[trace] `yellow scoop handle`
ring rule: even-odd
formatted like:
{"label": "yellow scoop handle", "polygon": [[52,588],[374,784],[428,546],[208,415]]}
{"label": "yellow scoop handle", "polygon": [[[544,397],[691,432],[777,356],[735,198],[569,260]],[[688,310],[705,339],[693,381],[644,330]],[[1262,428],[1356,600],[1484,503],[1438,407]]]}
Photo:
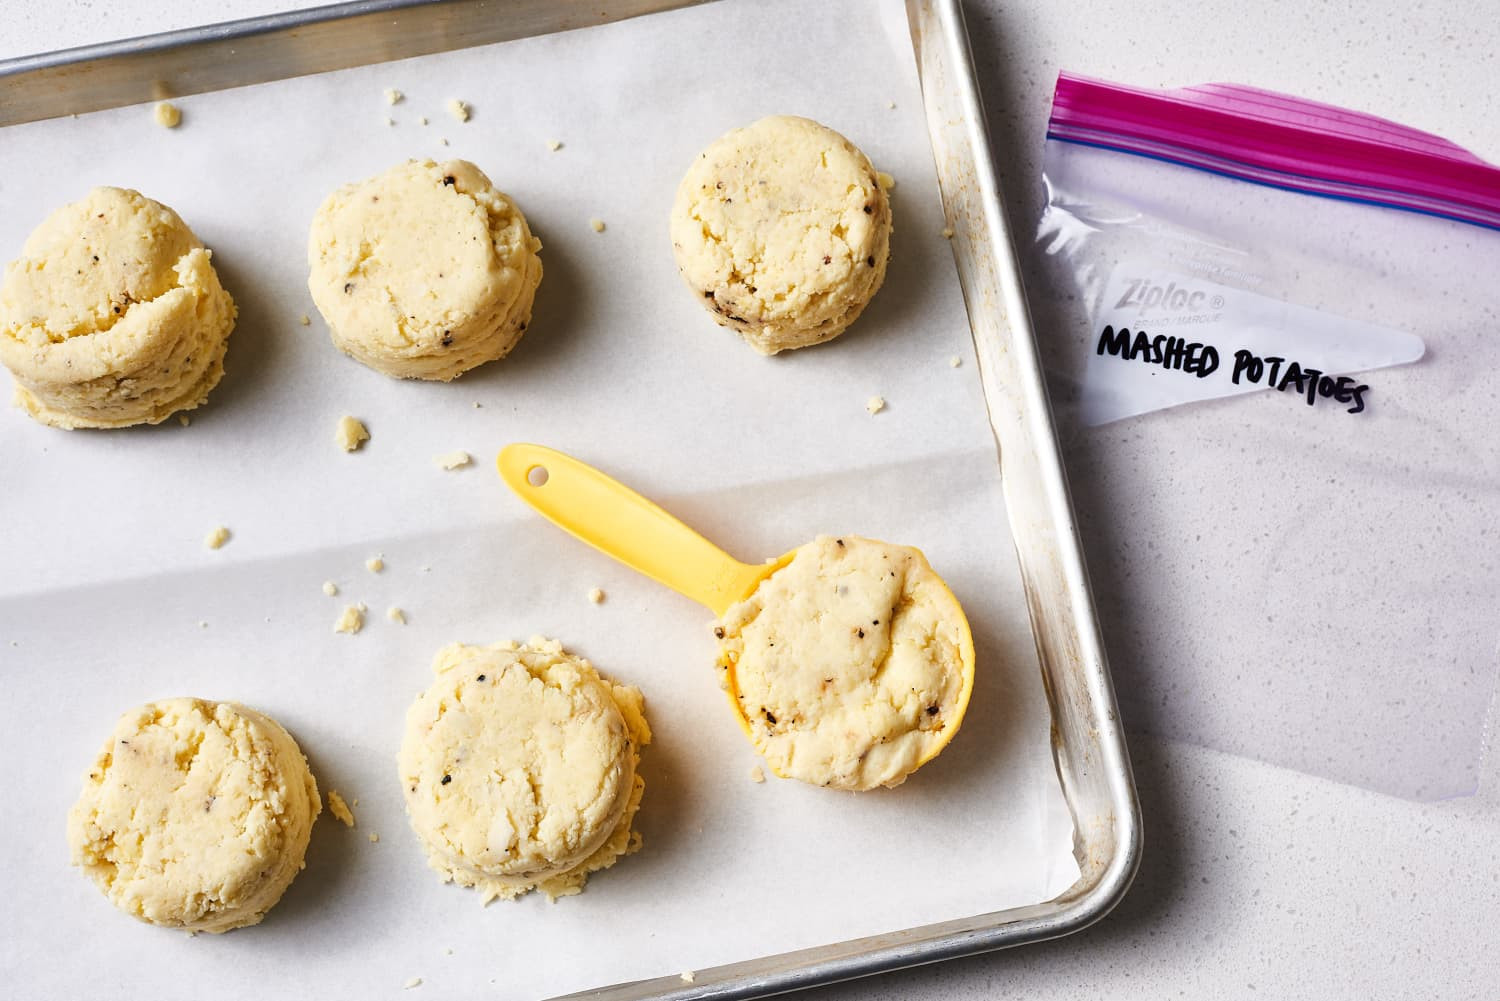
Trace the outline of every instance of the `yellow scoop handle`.
{"label": "yellow scoop handle", "polygon": [[748,596],[777,565],[740,563],[655,504],[588,465],[561,452],[534,444],[516,443],[502,448],[497,461],[500,476],[526,503],[567,532],[639,572],[708,607],[719,617],[732,605]]}

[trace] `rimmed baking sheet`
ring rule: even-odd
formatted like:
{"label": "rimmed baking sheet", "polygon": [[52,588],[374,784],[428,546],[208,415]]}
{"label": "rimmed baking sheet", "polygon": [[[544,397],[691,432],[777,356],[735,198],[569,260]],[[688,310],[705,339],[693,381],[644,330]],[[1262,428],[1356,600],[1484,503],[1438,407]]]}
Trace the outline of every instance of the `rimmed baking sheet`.
{"label": "rimmed baking sheet", "polygon": [[[141,106],[10,128],[0,149],[0,242],[10,257],[45,213],[100,183],[134,187],[175,207],[206,242],[241,311],[224,382],[188,427],[66,434],[0,414],[8,572],[0,582],[0,656],[13,725],[2,738],[14,760],[35,762],[0,810],[18,898],[41,901],[45,914],[7,917],[3,965],[16,988],[40,996],[140,993],[196,998],[208,984],[252,977],[267,993],[388,994],[418,976],[428,988],[526,998],[726,963],[1051,899],[1076,880],[1072,828],[1049,748],[1051,728],[964,305],[948,245],[904,7],[899,3],[754,4],[731,1],[621,23],[183,99],[184,125],[168,133]],[[768,557],[828,530],[919,544],[954,587],[974,625],[981,664],[973,709],[953,747],[899,790],[859,796],[749,779],[753,759],[717,691],[705,611],[624,571],[537,519],[503,489],[489,465],[501,444],[532,439],[571,451],[651,494],[742,558]],[[443,642],[519,638],[550,634],[645,693],[657,740],[645,755],[644,851],[594,879],[583,897],[480,906],[473,894],[437,884],[405,823],[393,765],[402,714]],[[306,870],[263,926],[221,938],[177,936],[124,919],[66,864],[62,822],[84,769],[118,712],[143,700],[180,694],[243,700],[280,718],[303,743],[322,786],[359,800],[355,830],[320,820]],[[545,275],[531,329],[512,357],[447,385],[394,383],[334,351],[304,289],[306,222],[327,191],[411,156],[471,158],[522,205],[544,245]],[[768,113],[800,113],[838,127],[896,179],[894,257],[886,286],[852,332],[831,345],[766,361],[710,322],[674,273],[664,218],[684,165],[715,135]],[[367,420],[373,440],[354,456],[332,445],[333,422],[346,412]],[[330,631],[343,602],[366,602],[370,624],[353,638]],[[456,447],[475,454],[474,466],[446,473],[431,458]],[[234,534],[218,552],[201,541],[216,523]],[[445,112],[450,97],[472,105],[466,124]],[[67,962],[80,941],[90,942],[91,964]],[[388,569],[373,576],[362,561],[379,552]],[[405,627],[384,619],[391,605],[407,610]]]}

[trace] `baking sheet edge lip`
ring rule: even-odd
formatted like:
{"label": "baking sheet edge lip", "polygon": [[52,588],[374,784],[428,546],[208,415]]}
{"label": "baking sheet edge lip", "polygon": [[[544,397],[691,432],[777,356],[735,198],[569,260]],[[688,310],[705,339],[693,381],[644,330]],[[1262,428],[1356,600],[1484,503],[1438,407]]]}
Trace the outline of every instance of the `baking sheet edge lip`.
{"label": "baking sheet edge lip", "polygon": [[[663,1001],[684,998],[742,1001],[842,982],[1063,937],[1085,929],[1104,917],[1120,901],[1134,874],[1136,852],[1116,852],[1113,873],[1100,880],[1090,891],[1053,913],[961,931],[909,944],[895,945],[787,969],[774,974],[737,976],[718,983],[700,983],[694,988],[673,986],[659,993],[622,995]],[[607,998],[634,985],[641,988],[657,979],[671,984],[670,976],[601,987],[555,997],[548,1001],[579,1001],[586,998]],[[706,978],[713,970],[699,970],[698,975]]]}
{"label": "baking sheet edge lip", "polygon": [[351,0],[347,2],[256,16],[9,58],[0,61],[0,79],[23,73],[128,56],[147,55],[161,51],[249,38],[363,15],[391,13],[410,8],[477,2],[473,0]]}
{"label": "baking sheet edge lip", "polygon": [[1039,410],[1045,419],[1031,422],[1040,426],[1041,459],[1052,489],[1060,493],[1066,531],[1057,535],[1066,578],[1087,613],[1077,617],[1085,669],[1092,677],[1090,696],[1099,714],[1097,725],[1112,804],[1116,834],[1112,856],[1093,886],[1068,907],[1079,910],[1077,924],[1057,934],[1079,930],[1110,911],[1129,888],[1137,870],[1142,846],[1142,817],[1094,601],[1072,507],[1071,494],[1052,422],[1051,408],[1040,372],[1037,348],[1014,246],[1005,218],[968,35],[960,0],[927,0],[935,6],[952,59],[958,68],[959,98],[968,115],[978,183],[996,263],[1007,258],[1000,250],[1009,249],[1009,323],[1014,334],[1026,340],[1028,387],[1027,409],[1034,418]]}
{"label": "baking sheet edge lip", "polygon": [[[342,2],[295,10],[278,12],[108,41],[0,59],[0,80],[27,73],[65,68],[72,65],[133,57],[147,57],[161,52],[242,40],[360,17],[386,15],[429,8],[494,6],[502,12],[504,0],[347,0]],[[662,13],[703,3],[710,0],[659,0],[660,8],[652,13]],[[633,11],[622,16],[629,17],[641,12]]]}

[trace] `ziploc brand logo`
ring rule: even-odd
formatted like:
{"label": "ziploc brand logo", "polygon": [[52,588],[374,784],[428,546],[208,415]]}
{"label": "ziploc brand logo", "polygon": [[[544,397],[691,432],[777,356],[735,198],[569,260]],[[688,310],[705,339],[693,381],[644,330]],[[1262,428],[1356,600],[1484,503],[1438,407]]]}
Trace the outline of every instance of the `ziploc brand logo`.
{"label": "ziploc brand logo", "polygon": [[1144,278],[1132,278],[1126,280],[1124,291],[1114,305],[1115,310],[1133,310],[1143,315],[1153,311],[1177,313],[1222,309],[1225,300],[1222,294],[1195,287],[1180,285],[1175,281],[1160,282]]}
{"label": "ziploc brand logo", "polygon": [[1081,415],[1086,424],[1095,425],[1186,403],[1269,390],[1319,409],[1361,414],[1371,407],[1379,392],[1356,374],[1414,361],[1424,355],[1423,341],[1409,333],[1330,314],[1256,293],[1188,276],[1158,272],[1127,261],[1118,265],[1106,284],[1086,342],[1082,344]]}

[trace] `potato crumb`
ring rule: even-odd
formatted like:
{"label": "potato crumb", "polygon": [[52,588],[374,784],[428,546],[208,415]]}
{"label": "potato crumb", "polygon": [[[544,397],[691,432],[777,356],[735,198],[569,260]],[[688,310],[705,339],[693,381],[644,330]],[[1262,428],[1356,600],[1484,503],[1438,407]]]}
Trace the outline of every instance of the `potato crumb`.
{"label": "potato crumb", "polygon": [[886,400],[882,397],[877,395],[869,398],[866,404],[866,409],[870,415],[875,415],[882,411],[886,406]]}
{"label": "potato crumb", "polygon": [[155,122],[160,126],[170,129],[176,128],[180,124],[182,116],[180,110],[172,103],[162,100],[155,105],[153,114]]}
{"label": "potato crumb", "polygon": [[385,124],[389,127],[393,127],[396,123],[394,119],[388,116],[385,119]]}
{"label": "potato crumb", "polygon": [[889,110],[893,110],[897,107],[896,102],[892,101],[887,101],[887,107]]}
{"label": "potato crumb", "polygon": [[601,233],[605,231],[606,225],[604,221],[597,218],[590,219],[590,225],[596,233]]}
{"label": "potato crumb", "polygon": [[482,405],[480,402],[476,401],[472,404],[474,409],[481,409]]}
{"label": "potato crumb", "polygon": [[682,982],[690,984],[694,983],[696,979],[695,973],[692,971],[684,971],[679,976]]}
{"label": "potato crumb", "polygon": [[447,138],[440,138],[439,140],[440,144],[444,146],[448,146],[449,142]]}
{"label": "potato crumb", "polygon": [[398,624],[406,624],[406,619],[404,611],[398,607],[392,606],[387,611],[387,617],[392,621]]}
{"label": "potato crumb", "polygon": [[471,461],[471,457],[467,452],[459,450],[440,454],[434,457],[434,461],[444,470],[454,470],[469,465]]}
{"label": "potato crumb", "polygon": [[385,566],[383,559],[378,555],[365,560],[365,568],[372,573],[378,573],[382,572]]}
{"label": "potato crumb", "polygon": [[895,189],[896,183],[893,176],[883,171],[877,171],[877,175],[880,186],[887,191]]}
{"label": "potato crumb", "polygon": [[191,424],[191,418],[185,414],[180,414],[178,417],[178,421],[181,426],[186,427]]}
{"label": "potato crumb", "polygon": [[395,105],[401,102],[404,98],[404,94],[400,90],[393,88],[385,88],[384,93],[385,99],[389,105]]}
{"label": "potato crumb", "polygon": [[370,832],[367,836],[368,841],[371,843],[379,843],[379,835],[374,832]]}
{"label": "potato crumb", "polygon": [[340,794],[335,790],[330,789],[327,796],[329,812],[338,820],[346,826],[351,828],[355,827],[355,818],[348,804]]}
{"label": "potato crumb", "polygon": [[310,326],[311,322],[310,316],[305,313],[300,316],[299,321],[302,326]]}
{"label": "potato crumb", "polygon": [[588,592],[588,600],[592,603],[597,605],[603,602],[606,596],[604,591],[601,588],[595,587]]}
{"label": "potato crumb", "polygon": [[755,764],[750,771],[750,777],[753,782],[758,783],[764,783],[766,779],[763,769],[760,764]]}
{"label": "potato crumb", "polygon": [[335,596],[339,593],[339,589],[334,581],[329,580],[324,582],[322,586],[323,593],[328,596]]}
{"label": "potato crumb", "polygon": [[548,149],[555,152],[559,150],[563,147],[563,143],[560,140],[552,139],[547,141]]}
{"label": "potato crumb", "polygon": [[952,239],[955,234],[955,230],[951,227],[944,227],[941,231],[941,235],[946,239]]}
{"label": "potato crumb", "polygon": [[358,605],[347,605],[335,623],[333,629],[335,633],[356,634],[363,628],[365,607],[362,603]]}
{"label": "potato crumb", "polygon": [[209,627],[209,623],[205,620],[200,620],[198,624],[201,629],[206,629]]}
{"label": "potato crumb", "polygon": [[413,977],[406,981],[404,985],[404,989],[412,989],[421,986],[423,980],[419,977]]}
{"label": "potato crumb", "polygon": [[358,451],[364,442],[369,440],[370,436],[366,426],[360,421],[350,416],[343,416],[339,421],[336,427],[335,442],[346,452]]}
{"label": "potato crumb", "polygon": [[418,124],[424,126],[428,125],[430,120],[425,116],[419,116],[418,120]]}
{"label": "potato crumb", "polygon": [[471,106],[467,103],[456,98],[452,98],[447,102],[446,107],[447,111],[459,122],[468,122],[471,111]]}
{"label": "potato crumb", "polygon": [[230,533],[227,527],[221,525],[213,528],[207,535],[205,539],[205,544],[207,548],[216,550],[222,547],[230,538]]}
{"label": "potato crumb", "polygon": [[949,360],[950,367],[955,368],[961,367],[962,363],[962,358],[957,355],[953,355]]}

